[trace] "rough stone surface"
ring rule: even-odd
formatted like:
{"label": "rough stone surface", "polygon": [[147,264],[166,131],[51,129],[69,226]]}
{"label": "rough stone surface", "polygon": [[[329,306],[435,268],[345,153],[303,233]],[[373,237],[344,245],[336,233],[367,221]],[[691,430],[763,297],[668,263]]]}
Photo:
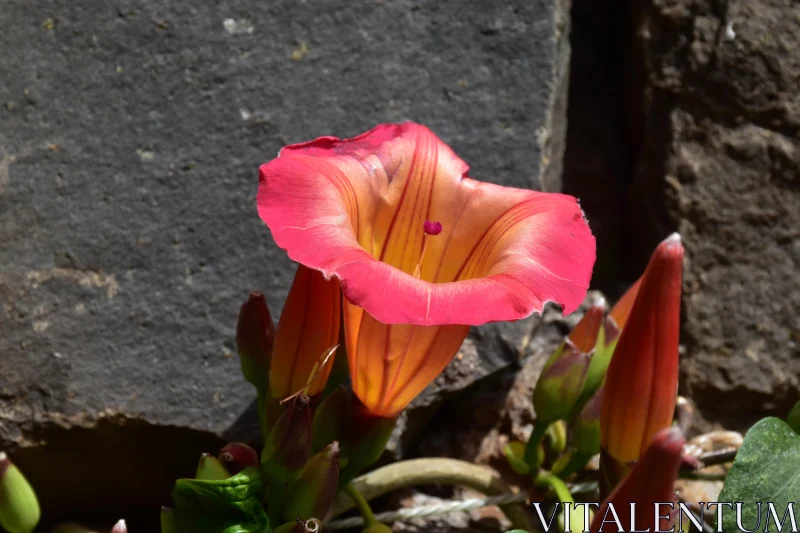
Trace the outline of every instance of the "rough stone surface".
{"label": "rough stone surface", "polygon": [[[284,145],[326,134],[351,137],[381,122],[414,120],[426,123],[471,164],[473,177],[515,186],[559,189],[568,50],[566,0],[446,1],[254,1],[201,2],[126,0],[112,4],[95,0],[8,0],[2,8],[0,75],[0,292],[0,447],[10,450],[40,448],[48,458],[62,446],[61,430],[91,429],[108,419],[110,440],[125,440],[131,422],[153,428],[153,439],[172,426],[219,436],[245,412],[254,395],[241,379],[232,341],[238,307],[250,289],[264,290],[277,316],[292,276],[292,266],[274,245],[255,212],[256,169]],[[134,463],[135,448],[107,449],[102,440],[86,439],[86,448],[58,455],[73,462],[73,467],[110,460]],[[162,494],[121,475],[118,479],[94,478],[99,491],[113,483],[128,487],[126,505],[163,504]],[[175,438],[159,440],[163,456],[198,452]],[[190,473],[183,464],[153,464],[165,479]],[[46,512],[60,507],[53,492],[42,498]],[[497,329],[480,329],[479,337],[491,340]],[[85,509],[73,493],[72,511]],[[40,467],[32,458],[23,467]]]}
{"label": "rough stone surface", "polygon": [[798,270],[800,263],[800,55],[800,5],[790,0],[756,0],[745,2],[686,0],[658,0],[642,3],[636,30],[644,87],[641,157],[631,190],[629,240],[643,254],[675,228],[684,236],[686,259],[683,333],[682,390],[695,400],[704,416],[740,430],[769,413],[784,416],[800,394],[800,288]]}

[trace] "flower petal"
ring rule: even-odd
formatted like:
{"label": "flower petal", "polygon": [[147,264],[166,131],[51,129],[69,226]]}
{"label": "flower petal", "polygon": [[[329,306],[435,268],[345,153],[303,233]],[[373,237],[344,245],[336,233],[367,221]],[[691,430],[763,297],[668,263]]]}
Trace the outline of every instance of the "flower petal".
{"label": "flower petal", "polygon": [[349,364],[353,390],[370,413],[381,417],[392,418],[405,408],[447,365],[457,352],[466,337],[469,327],[460,325],[432,326],[419,326],[403,324],[384,324],[371,317],[364,309],[345,300],[344,306],[345,328],[347,339]]}
{"label": "flower petal", "polygon": [[[392,324],[433,325],[457,324],[476,325],[492,321],[516,320],[541,311],[547,301],[557,302],[567,314],[579,306],[587,290],[595,257],[595,241],[574,197],[515,189],[475,181],[464,176],[468,167],[426,127],[411,123],[396,125],[383,125],[348,141],[327,137],[283,149],[277,158],[261,167],[258,200],[259,215],[269,226],[276,241],[296,261],[340,280],[347,300],[365,309],[377,321]],[[442,234],[426,237],[422,227],[426,219],[442,222]],[[419,279],[414,275],[419,265]]]}

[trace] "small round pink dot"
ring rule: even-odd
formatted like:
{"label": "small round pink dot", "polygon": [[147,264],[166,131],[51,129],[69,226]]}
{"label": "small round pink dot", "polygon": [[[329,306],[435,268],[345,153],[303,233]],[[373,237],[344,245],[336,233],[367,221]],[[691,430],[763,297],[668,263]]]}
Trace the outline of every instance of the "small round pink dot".
{"label": "small round pink dot", "polygon": [[434,236],[440,234],[443,228],[441,222],[435,221],[425,220],[423,227],[425,234]]}

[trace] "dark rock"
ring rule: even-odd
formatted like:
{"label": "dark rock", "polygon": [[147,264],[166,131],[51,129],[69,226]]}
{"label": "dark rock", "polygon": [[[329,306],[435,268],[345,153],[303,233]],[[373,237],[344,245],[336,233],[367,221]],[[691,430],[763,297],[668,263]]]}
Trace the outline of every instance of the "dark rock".
{"label": "dark rock", "polygon": [[642,2],[636,29],[643,86],[640,159],[631,190],[628,240],[641,256],[629,262],[638,269],[658,241],[675,229],[683,235],[686,253],[681,390],[694,399],[704,418],[743,430],[755,420],[771,413],[783,417],[800,396],[800,292],[797,273],[800,260],[800,61],[800,21],[797,3],[789,0],[760,0],[737,2],[691,0]]}
{"label": "dark rock", "polygon": [[[299,2],[294,0],[223,2],[125,0],[112,5],[95,0],[30,2],[11,0],[4,3],[0,62],[2,131],[0,135],[0,318],[0,447],[19,455],[46,443],[50,470],[69,460],[73,469],[88,468],[110,454],[103,439],[85,437],[83,449],[69,448],[61,429],[81,436],[98,428],[107,409],[115,414],[109,425],[145,447],[164,444],[174,427],[204,435],[182,449],[185,439],[176,439],[162,452],[172,458],[181,451],[192,464],[201,448],[212,448],[231,425],[238,426],[255,394],[240,376],[233,344],[237,308],[252,288],[265,292],[276,317],[294,272],[289,260],[273,244],[254,207],[258,165],[273,157],[282,145],[328,134],[350,137],[379,123],[410,119],[425,122],[472,165],[474,177],[516,186],[559,189],[568,50],[566,0],[472,2],[431,0]],[[184,465],[169,461],[152,465],[161,489],[146,491],[122,471],[113,482],[125,491],[125,505],[150,506],[165,493],[170,479],[187,473]],[[73,512],[107,506],[77,499],[81,489],[69,484]],[[43,479],[44,460],[28,462],[33,479]],[[42,499],[46,514],[61,507],[48,491]],[[148,478],[147,463],[138,462],[137,480]],[[498,335],[494,326],[478,330],[486,340]],[[150,428],[146,433],[129,430],[137,423]]]}

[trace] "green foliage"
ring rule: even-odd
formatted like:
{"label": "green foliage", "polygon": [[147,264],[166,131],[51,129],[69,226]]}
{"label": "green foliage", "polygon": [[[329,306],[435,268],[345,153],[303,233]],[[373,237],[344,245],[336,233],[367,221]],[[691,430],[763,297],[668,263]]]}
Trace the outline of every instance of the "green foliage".
{"label": "green foliage", "polygon": [[172,530],[176,533],[271,533],[269,521],[262,505],[264,498],[263,482],[259,470],[255,468],[247,468],[240,473],[224,480],[205,480],[179,479],[171,493],[175,508],[170,514]]}
{"label": "green foliage", "polygon": [[[796,502],[800,497],[800,438],[789,425],[777,418],[766,418],[755,424],[748,432],[733,464],[719,498],[720,502],[743,502],[742,511],[742,525],[751,530],[759,520],[757,502],[762,502],[760,531],[764,529],[764,521],[770,514],[766,507],[768,502],[772,502],[781,519],[789,502]],[[727,533],[740,532],[734,509],[725,509],[723,513],[723,531]]]}

